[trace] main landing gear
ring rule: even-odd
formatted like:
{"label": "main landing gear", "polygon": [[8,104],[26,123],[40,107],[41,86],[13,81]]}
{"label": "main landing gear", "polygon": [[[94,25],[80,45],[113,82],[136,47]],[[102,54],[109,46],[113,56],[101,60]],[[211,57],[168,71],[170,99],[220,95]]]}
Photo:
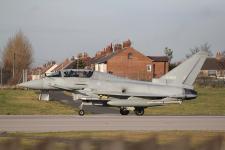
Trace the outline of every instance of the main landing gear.
{"label": "main landing gear", "polygon": [[144,108],[142,107],[135,107],[134,111],[137,116],[141,116],[144,115]]}
{"label": "main landing gear", "polygon": [[120,108],[120,114],[123,115],[128,115],[129,114],[129,110],[128,110],[125,108]]}
{"label": "main landing gear", "polygon": [[[134,111],[134,112],[137,116],[141,116],[144,115],[144,107],[121,107],[120,110],[120,114],[123,115],[127,115],[131,112],[129,111]],[[85,103],[82,102],[80,106],[79,105],[79,109],[80,109],[78,113],[80,116],[84,116],[85,115],[85,111],[84,111],[83,107]]]}
{"label": "main landing gear", "polygon": [[[135,107],[134,109],[134,113],[138,116],[140,116],[144,115],[144,108],[142,107]],[[130,111],[128,111],[130,110],[125,107],[121,107],[120,110],[120,114],[123,115],[128,115]]]}

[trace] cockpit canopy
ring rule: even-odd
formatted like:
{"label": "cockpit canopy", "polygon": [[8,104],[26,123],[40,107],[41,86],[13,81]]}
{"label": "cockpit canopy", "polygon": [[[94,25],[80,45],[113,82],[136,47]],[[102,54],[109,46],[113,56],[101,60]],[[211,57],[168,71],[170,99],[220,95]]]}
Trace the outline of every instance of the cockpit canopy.
{"label": "cockpit canopy", "polygon": [[47,75],[47,77],[73,77],[86,78],[90,78],[93,74],[93,70],[81,69],[64,69],[66,70],[62,70],[49,74],[51,75]]}

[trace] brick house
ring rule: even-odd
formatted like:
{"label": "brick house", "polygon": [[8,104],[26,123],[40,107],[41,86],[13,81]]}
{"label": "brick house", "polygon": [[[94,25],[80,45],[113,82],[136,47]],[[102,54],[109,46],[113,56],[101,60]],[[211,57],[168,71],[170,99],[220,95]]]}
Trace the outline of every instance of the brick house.
{"label": "brick house", "polygon": [[41,78],[46,75],[51,74],[52,71],[56,68],[57,68],[58,65],[54,62],[56,61],[49,61],[49,62],[40,67],[38,67],[31,69],[28,73],[28,80],[36,80]]}
{"label": "brick house", "polygon": [[152,66],[153,74],[153,78],[159,78],[163,75],[167,73],[169,68],[169,60],[167,56],[148,56],[148,58],[152,60],[153,64]]}
{"label": "brick house", "polygon": [[91,62],[93,67],[95,68],[95,71],[106,72],[111,73],[115,75],[138,80],[150,80],[154,77],[159,77],[164,74],[168,71],[168,58],[167,60],[163,57],[148,57],[138,51],[132,47],[131,48],[131,44],[130,40],[123,42],[123,44],[116,44],[113,49],[112,43],[111,45],[101,51],[96,53],[96,55]]}
{"label": "brick house", "polygon": [[203,66],[202,67],[201,71],[199,75],[199,77],[212,77],[221,78],[225,78],[225,59],[220,52],[217,52],[216,55],[216,57],[213,57],[207,58]]}
{"label": "brick house", "polygon": [[74,69],[76,65],[76,62],[73,56],[71,59],[66,58],[68,59],[66,59],[53,70],[52,72],[56,72],[64,69]]}

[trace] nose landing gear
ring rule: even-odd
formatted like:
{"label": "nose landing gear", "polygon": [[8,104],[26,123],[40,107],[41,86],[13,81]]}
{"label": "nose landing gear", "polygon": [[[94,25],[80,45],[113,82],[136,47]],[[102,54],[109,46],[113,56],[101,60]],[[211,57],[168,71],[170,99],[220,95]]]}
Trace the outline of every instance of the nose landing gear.
{"label": "nose landing gear", "polygon": [[83,108],[84,104],[83,101],[79,107],[80,109],[78,113],[80,116],[84,116],[85,112]]}
{"label": "nose landing gear", "polygon": [[85,114],[84,110],[82,109],[80,110],[79,111],[79,115],[82,116]]}

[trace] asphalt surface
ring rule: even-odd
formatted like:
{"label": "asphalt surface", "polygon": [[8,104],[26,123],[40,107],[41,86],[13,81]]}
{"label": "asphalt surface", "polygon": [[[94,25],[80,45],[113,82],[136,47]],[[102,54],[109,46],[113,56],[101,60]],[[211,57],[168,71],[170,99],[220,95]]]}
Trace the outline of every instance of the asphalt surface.
{"label": "asphalt surface", "polygon": [[215,131],[225,131],[225,116],[135,116],[105,115],[92,115],[88,116],[56,115],[45,116],[33,115],[4,115],[0,117],[0,131],[13,132],[17,131],[20,132],[51,132],[74,131],[113,131],[117,130],[132,131],[157,131],[180,130],[192,130]]}

